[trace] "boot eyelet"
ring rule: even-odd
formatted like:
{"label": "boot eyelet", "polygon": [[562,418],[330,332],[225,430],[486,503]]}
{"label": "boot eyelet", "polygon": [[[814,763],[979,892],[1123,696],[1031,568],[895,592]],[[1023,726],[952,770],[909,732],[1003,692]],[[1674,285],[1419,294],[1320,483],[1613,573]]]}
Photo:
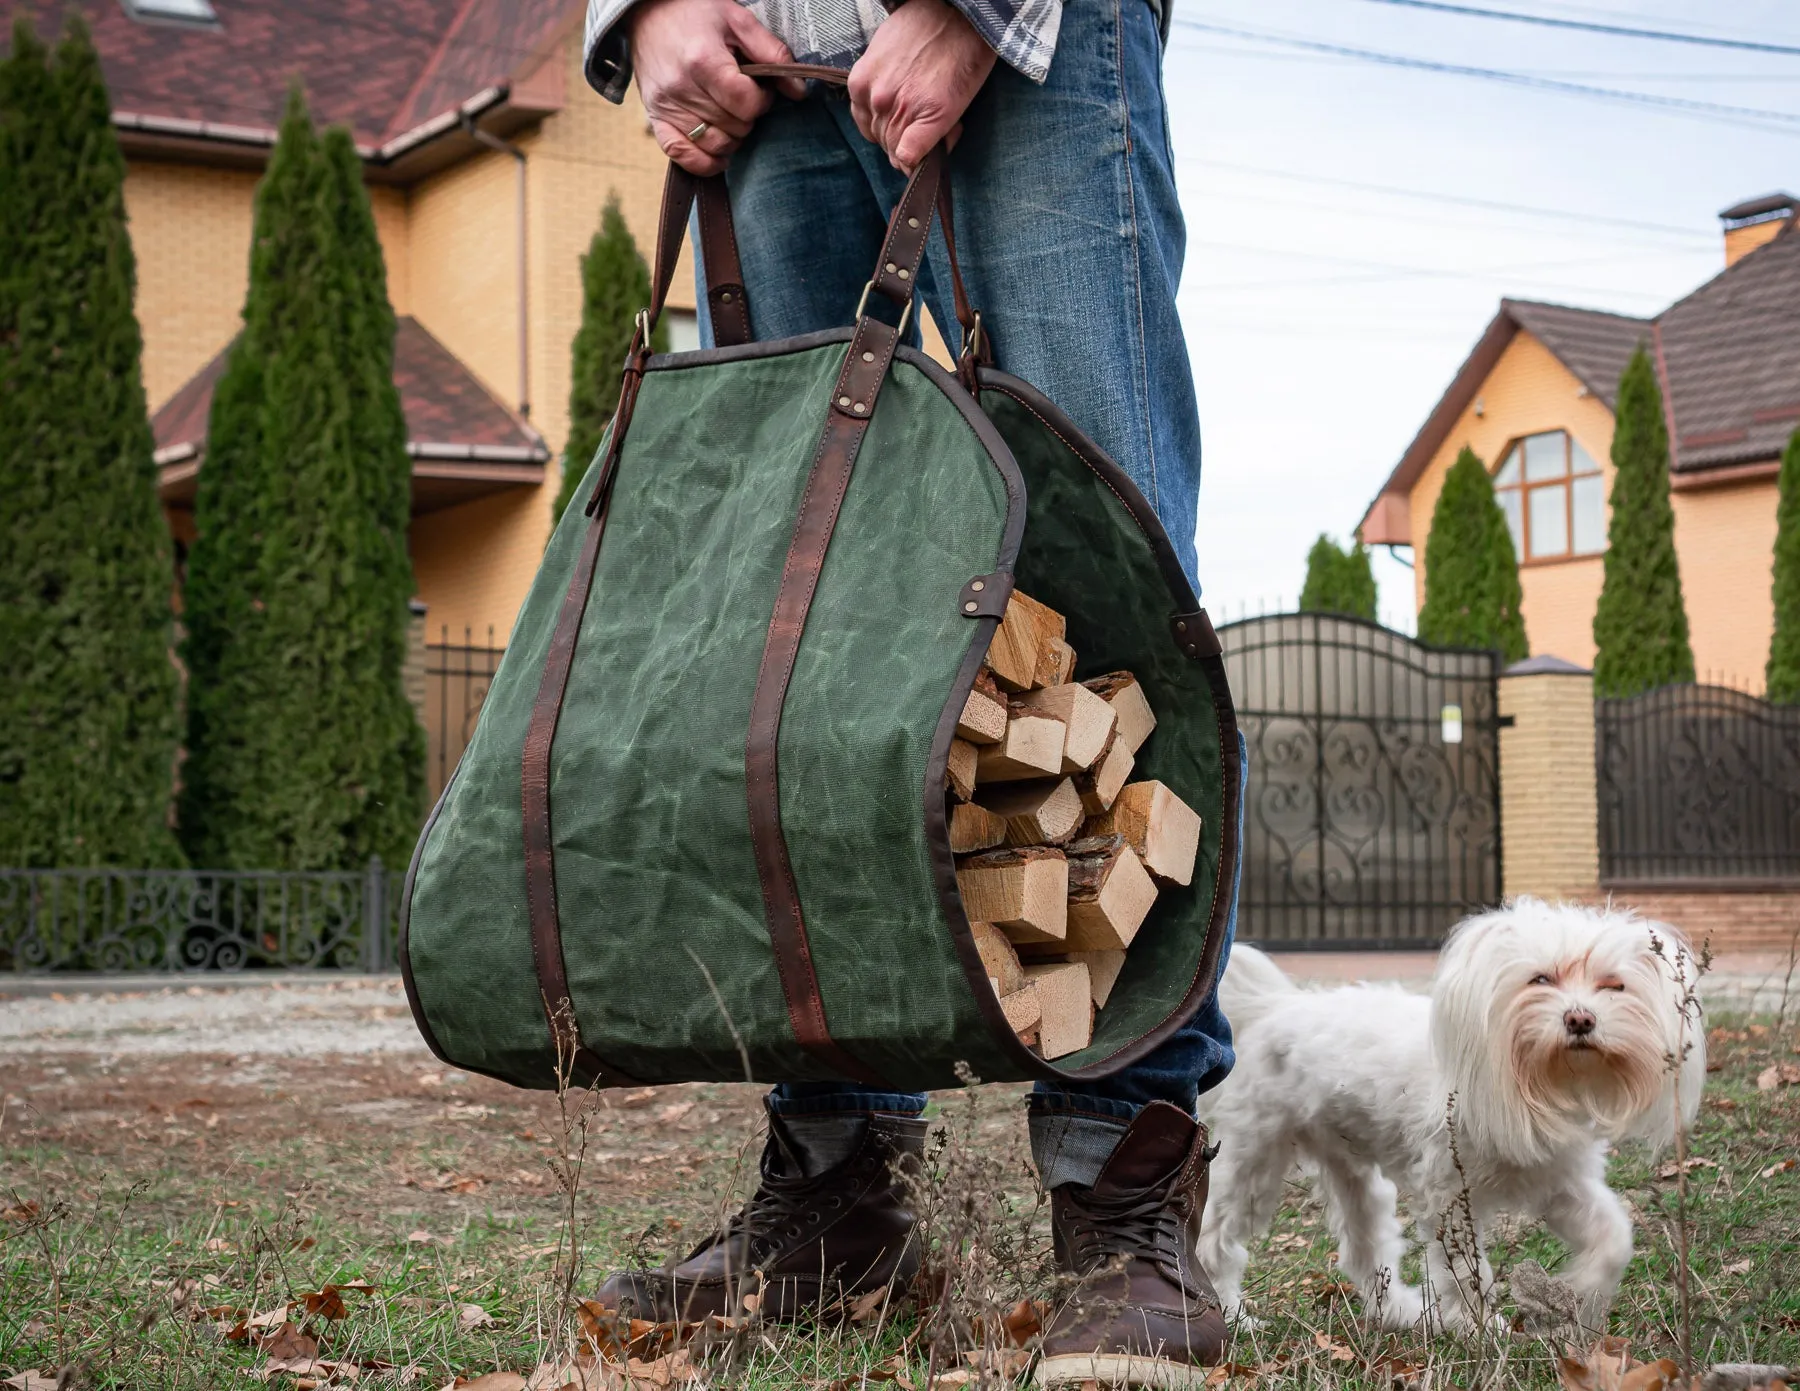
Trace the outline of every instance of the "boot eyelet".
{"label": "boot eyelet", "polygon": [[816,1209],[808,1212],[807,1219],[810,1224],[816,1225],[821,1219],[822,1215]]}

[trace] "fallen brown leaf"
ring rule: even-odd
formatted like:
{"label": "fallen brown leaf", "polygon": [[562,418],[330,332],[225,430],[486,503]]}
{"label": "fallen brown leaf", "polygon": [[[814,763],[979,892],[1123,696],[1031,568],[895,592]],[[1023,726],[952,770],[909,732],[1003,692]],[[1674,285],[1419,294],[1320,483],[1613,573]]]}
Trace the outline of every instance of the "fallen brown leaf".
{"label": "fallen brown leaf", "polygon": [[309,1361],[318,1359],[320,1349],[319,1341],[299,1325],[291,1322],[284,1322],[260,1341],[260,1347],[272,1361]]}
{"label": "fallen brown leaf", "polygon": [[[0,1210],[0,1220],[26,1222],[36,1219],[41,1213],[40,1204],[35,1200],[28,1200],[22,1203],[14,1204]],[[21,1376],[38,1375],[34,1372],[20,1373]],[[12,1385],[9,1380],[5,1385]]]}
{"label": "fallen brown leaf", "polygon": [[1748,1273],[1753,1268],[1753,1261],[1747,1258],[1727,1265],[1722,1268],[1722,1273],[1726,1275],[1739,1275]]}
{"label": "fallen brown leaf", "polygon": [[471,1378],[457,1377],[442,1391],[524,1391],[528,1380],[519,1374],[508,1372],[491,1372]]}
{"label": "fallen brown leaf", "polygon": [[[1685,1168],[1689,1172],[1699,1168],[1708,1168],[1717,1169],[1719,1166],[1716,1161],[1707,1158],[1695,1156],[1684,1160]],[[1671,1162],[1658,1171],[1657,1178],[1664,1180],[1671,1180],[1677,1177],[1680,1171],[1675,1163]]]}
{"label": "fallen brown leaf", "polygon": [[1789,1157],[1765,1168],[1760,1174],[1761,1178],[1766,1179],[1780,1173],[1793,1171],[1800,1163],[1794,1157]]}
{"label": "fallen brown leaf", "polygon": [[1800,1085],[1800,1065],[1785,1063],[1773,1063],[1757,1076],[1756,1085],[1759,1091],[1772,1091],[1781,1086]]}
{"label": "fallen brown leaf", "polygon": [[1021,1300],[1002,1317],[1002,1328],[1008,1341],[1013,1347],[1024,1347],[1041,1334],[1045,1322],[1049,1314],[1049,1306],[1041,1301]]}
{"label": "fallen brown leaf", "polygon": [[58,1379],[56,1375],[33,1369],[28,1369],[4,1380],[0,1381],[0,1385],[15,1391],[57,1391]]}
{"label": "fallen brown leaf", "polygon": [[479,1327],[493,1324],[495,1320],[491,1314],[477,1304],[468,1303],[457,1306],[457,1322],[460,1329],[466,1331]]}

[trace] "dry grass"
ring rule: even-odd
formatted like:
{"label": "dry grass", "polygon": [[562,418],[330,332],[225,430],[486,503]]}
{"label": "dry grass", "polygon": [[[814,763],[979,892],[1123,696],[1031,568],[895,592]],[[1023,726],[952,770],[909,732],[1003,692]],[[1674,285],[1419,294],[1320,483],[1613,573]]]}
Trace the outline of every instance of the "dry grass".
{"label": "dry grass", "polygon": [[[336,1284],[365,1280],[373,1292],[341,1294],[346,1318],[295,1317],[318,1333],[330,1358],[419,1368],[414,1385],[435,1387],[491,1369],[526,1372],[567,1344],[573,1326],[566,1292],[591,1288],[608,1266],[680,1254],[753,1177],[758,1094],[751,1087],[699,1086],[559,1101],[415,1064],[298,1062],[277,1068],[190,1057],[134,1063],[67,1054],[6,1061],[0,1141],[0,1377],[28,1368],[70,1368],[69,1385],[183,1389],[228,1386],[267,1363],[265,1351],[220,1337],[241,1319]],[[710,1383],[755,1388],[855,1385],[859,1372],[904,1365],[913,1378],[953,1365],[1016,1298],[1050,1293],[1044,1207],[1031,1179],[1015,1088],[991,1087],[938,1099],[945,1138],[932,1149],[927,1209],[934,1287],[948,1293],[923,1313],[910,1302],[793,1329],[743,1328],[734,1334]],[[1800,1026],[1737,1025],[1714,1031],[1715,1071],[1692,1142],[1687,1203],[1695,1361],[1800,1361],[1800,1167],[1779,1167],[1800,1156],[1800,1086],[1756,1087],[1769,1066],[1800,1061]],[[1298,1186],[1252,1266],[1249,1293],[1269,1319],[1232,1349],[1240,1384],[1388,1389],[1426,1369],[1440,1386],[1554,1385],[1553,1347],[1536,1337],[1428,1341],[1366,1330],[1335,1278],[1321,1211]],[[1678,1353],[1676,1192],[1663,1161],[1626,1151],[1612,1173],[1638,1218],[1638,1248],[1611,1325],[1642,1357]],[[1500,1231],[1492,1252],[1500,1275],[1528,1256],[1554,1271],[1563,1252],[1539,1227],[1522,1224]],[[561,1172],[580,1169],[574,1246]],[[400,1385],[398,1371],[364,1371],[361,1385]]]}

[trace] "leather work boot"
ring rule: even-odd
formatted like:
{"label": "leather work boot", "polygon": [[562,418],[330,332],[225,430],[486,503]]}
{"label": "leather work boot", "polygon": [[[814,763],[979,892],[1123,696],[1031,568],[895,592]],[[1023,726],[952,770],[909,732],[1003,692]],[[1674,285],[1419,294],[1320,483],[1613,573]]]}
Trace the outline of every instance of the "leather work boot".
{"label": "leather work boot", "polygon": [[1066,1183],[1052,1192],[1053,1240],[1058,1269],[1081,1278],[1077,1290],[1049,1319],[1034,1384],[1053,1387],[1091,1381],[1100,1385],[1163,1388],[1203,1386],[1204,1368],[1222,1361],[1227,1330],[1213,1286],[1194,1251],[1207,1192],[1209,1152],[1204,1128],[1176,1106],[1157,1101],[1139,1111],[1091,1188]]}
{"label": "leather work boot", "polygon": [[758,1314],[766,1320],[791,1320],[825,1302],[911,1281],[921,1260],[913,1234],[915,1218],[899,1174],[919,1172],[927,1126],[924,1120],[872,1112],[855,1150],[843,1162],[808,1179],[798,1149],[779,1115],[771,1111],[759,1187],[744,1208],[671,1269],[615,1272],[593,1298],[622,1316],[664,1322],[745,1316],[744,1295],[761,1292]]}

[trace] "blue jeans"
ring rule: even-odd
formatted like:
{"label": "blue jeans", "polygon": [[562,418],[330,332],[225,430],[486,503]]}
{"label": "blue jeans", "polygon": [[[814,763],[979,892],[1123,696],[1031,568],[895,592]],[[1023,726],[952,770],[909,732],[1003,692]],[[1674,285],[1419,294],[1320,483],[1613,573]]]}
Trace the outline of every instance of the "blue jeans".
{"label": "blue jeans", "polygon": [[[1043,390],[1127,470],[1156,510],[1192,580],[1200,458],[1197,402],[1175,302],[1186,238],[1177,196],[1161,78],[1162,40],[1147,0],[1067,0],[1050,78],[1040,87],[999,64],[968,112],[950,167],[958,246],[971,301],[981,312],[999,365]],[[797,335],[850,322],[905,180],[856,129],[845,100],[817,93],[798,104],[780,98],[731,161],[728,178],[753,329],[760,340]],[[1047,1187],[1056,1173],[1088,1183],[1126,1124],[1149,1101],[1165,1100],[1192,1112],[1199,1092],[1220,1083],[1233,1063],[1229,1025],[1211,998],[1192,1021],[1146,1058],[1101,1082],[1038,1085],[1031,1099],[1033,1143]],[[778,1085],[770,1102],[783,1115],[923,1110],[925,1095],[879,1092],[845,1082]],[[958,335],[943,240],[934,233],[918,288],[954,350]]]}

